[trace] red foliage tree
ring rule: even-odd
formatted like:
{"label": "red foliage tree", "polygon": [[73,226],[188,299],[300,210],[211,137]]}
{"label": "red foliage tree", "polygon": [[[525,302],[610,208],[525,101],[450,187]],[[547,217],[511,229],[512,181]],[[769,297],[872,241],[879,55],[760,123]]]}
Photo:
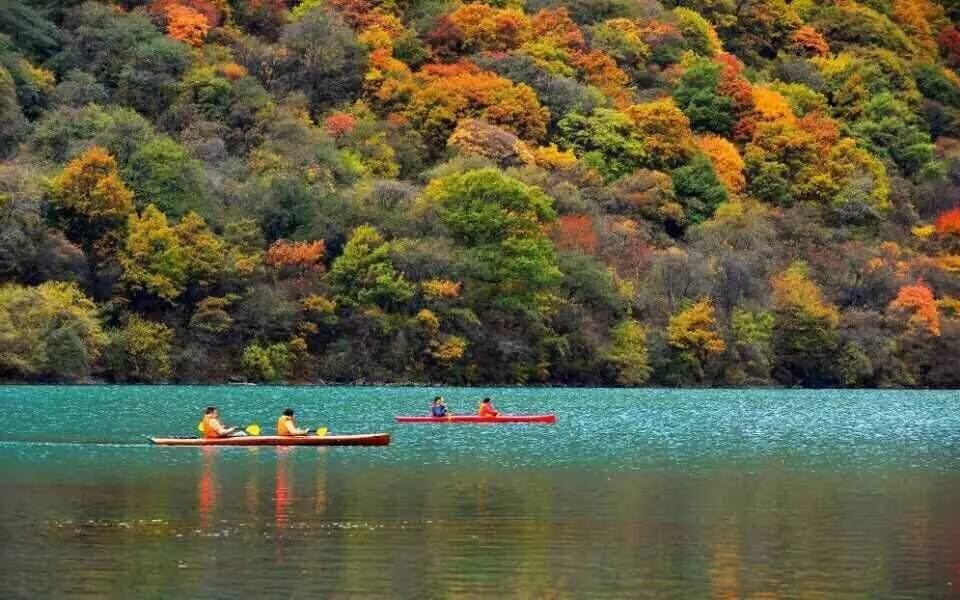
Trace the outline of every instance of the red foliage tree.
{"label": "red foliage tree", "polygon": [[578,250],[594,254],[599,244],[599,240],[591,215],[566,215],[558,218],[555,227],[554,241],[559,248]]}
{"label": "red foliage tree", "polygon": [[728,97],[732,100],[738,113],[745,114],[753,108],[754,101],[752,87],[749,81],[743,77],[744,66],[736,56],[728,53],[720,53],[714,59],[721,67],[721,73],[720,82],[717,89],[719,93]]}
{"label": "red foliage tree", "polygon": [[955,68],[960,66],[960,31],[955,27],[949,27],[942,30],[938,36],[938,43],[941,54],[948,65]]}
{"label": "red foliage tree", "polygon": [[333,114],[326,118],[324,125],[327,134],[334,138],[338,138],[351,132],[354,128],[356,124],[356,120],[353,116],[346,113],[339,112]]}

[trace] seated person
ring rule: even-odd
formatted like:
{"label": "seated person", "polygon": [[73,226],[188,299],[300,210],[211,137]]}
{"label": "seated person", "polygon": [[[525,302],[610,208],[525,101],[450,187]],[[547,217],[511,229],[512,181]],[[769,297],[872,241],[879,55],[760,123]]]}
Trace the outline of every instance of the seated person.
{"label": "seated person", "polygon": [[277,436],[303,436],[308,434],[308,430],[297,428],[294,419],[294,410],[290,408],[286,408],[277,422]]}
{"label": "seated person", "polygon": [[207,439],[244,436],[248,435],[238,427],[225,427],[219,419],[218,409],[214,406],[210,406],[205,409],[203,419],[201,423],[201,429],[203,437]]}
{"label": "seated person", "polygon": [[448,415],[448,411],[445,405],[444,400],[441,396],[436,396],[433,401],[431,408],[431,416],[439,418],[444,417]]}
{"label": "seated person", "polygon": [[478,412],[478,416],[483,417],[495,417],[499,415],[499,412],[495,410],[490,398],[486,396],[482,401],[479,406]]}

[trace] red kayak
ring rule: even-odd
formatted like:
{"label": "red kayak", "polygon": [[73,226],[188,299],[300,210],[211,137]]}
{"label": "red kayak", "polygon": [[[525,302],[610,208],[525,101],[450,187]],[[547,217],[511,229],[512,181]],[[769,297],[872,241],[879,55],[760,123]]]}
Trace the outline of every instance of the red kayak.
{"label": "red kayak", "polygon": [[390,435],[383,433],[375,434],[343,435],[311,436],[247,436],[209,439],[199,438],[150,438],[151,442],[157,445],[172,446],[384,446],[390,444]]}
{"label": "red kayak", "polygon": [[499,415],[495,417],[482,417],[475,415],[453,415],[445,417],[419,416],[396,416],[395,418],[398,423],[480,423],[489,424],[512,423],[531,423],[552,424],[556,422],[556,416],[553,414],[545,414],[543,415]]}

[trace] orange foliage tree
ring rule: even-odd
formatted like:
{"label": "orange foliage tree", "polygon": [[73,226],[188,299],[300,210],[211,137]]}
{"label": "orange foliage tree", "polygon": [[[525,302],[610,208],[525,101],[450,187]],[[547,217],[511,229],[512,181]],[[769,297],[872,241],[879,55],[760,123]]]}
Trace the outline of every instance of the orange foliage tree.
{"label": "orange foliage tree", "polygon": [[718,177],[728,191],[735,194],[741,192],[745,185],[744,162],[737,149],[731,142],[721,136],[709,135],[698,138],[697,142],[700,149],[711,161]]}
{"label": "orange foliage tree", "polygon": [[455,299],[459,297],[462,287],[462,283],[444,279],[432,279],[421,282],[421,288],[425,297],[432,299]]}
{"label": "orange foliage tree", "polygon": [[210,23],[205,15],[192,7],[170,2],[164,9],[164,14],[168,36],[191,46],[196,47],[203,45],[204,40],[210,28]]}
{"label": "orange foliage tree", "polygon": [[582,73],[585,80],[599,89],[612,100],[617,107],[624,107],[630,104],[631,97],[626,87],[629,82],[629,76],[619,67],[614,59],[599,49],[594,49],[589,52],[576,54],[573,58],[575,65]]}
{"label": "orange foliage tree", "polygon": [[373,102],[389,111],[402,113],[416,127],[422,131],[430,148],[442,149],[459,120],[466,118],[479,118],[510,131],[525,140],[538,140],[545,135],[549,113],[540,103],[536,94],[528,85],[515,83],[494,73],[482,70],[473,63],[466,61],[453,64],[429,64],[414,75],[388,56],[371,56],[371,71],[368,75],[368,92]]}
{"label": "orange foliage tree", "polygon": [[814,28],[808,25],[804,25],[797,29],[790,37],[791,47],[796,54],[808,57],[825,56],[829,54],[830,48],[826,39]]}
{"label": "orange foliage tree", "polygon": [[570,18],[568,10],[562,7],[554,9],[544,9],[534,14],[531,20],[532,33],[534,39],[546,42],[558,47],[574,50],[585,47],[585,42],[582,32],[575,22]]}
{"label": "orange foliage tree", "polygon": [[324,267],[322,261],[325,255],[325,243],[321,240],[306,242],[292,242],[285,240],[277,240],[268,250],[265,256],[265,263],[275,269],[302,275],[308,273],[322,272]]}
{"label": "orange foliage tree", "polygon": [[912,313],[907,324],[911,327],[926,329],[931,335],[940,336],[940,319],[937,304],[932,291],[928,286],[922,283],[901,287],[896,298],[889,304],[890,310]]}

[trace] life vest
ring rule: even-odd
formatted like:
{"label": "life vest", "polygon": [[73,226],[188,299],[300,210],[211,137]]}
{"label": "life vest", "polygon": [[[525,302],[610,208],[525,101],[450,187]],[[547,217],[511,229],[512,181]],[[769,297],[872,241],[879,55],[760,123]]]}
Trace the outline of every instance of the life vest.
{"label": "life vest", "polygon": [[216,428],[212,424],[211,422],[213,419],[212,415],[204,415],[201,425],[202,433],[203,437],[208,439],[215,438],[219,438],[220,436]]}
{"label": "life vest", "polygon": [[478,410],[478,415],[482,417],[495,417],[499,413],[492,408],[491,404],[487,403],[481,403]]}
{"label": "life vest", "polygon": [[283,415],[278,419],[277,424],[277,436],[287,436],[294,435],[289,432],[293,425],[293,419],[289,416]]}

